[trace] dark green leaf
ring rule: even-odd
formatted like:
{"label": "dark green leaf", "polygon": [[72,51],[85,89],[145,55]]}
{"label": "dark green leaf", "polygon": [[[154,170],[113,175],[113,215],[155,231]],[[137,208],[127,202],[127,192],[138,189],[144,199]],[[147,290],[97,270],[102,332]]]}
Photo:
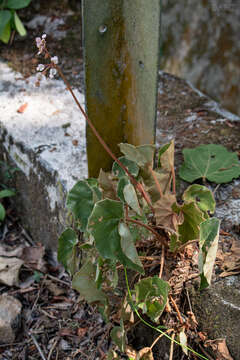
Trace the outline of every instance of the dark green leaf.
{"label": "dark green leaf", "polygon": [[14,12],[14,21],[16,29],[20,35],[21,36],[25,36],[27,32],[26,31],[26,30],[22,22],[18,16],[16,12]]}
{"label": "dark green leaf", "polygon": [[80,295],[84,297],[86,301],[90,303],[95,302],[101,302],[105,303],[106,301],[106,297],[103,292],[99,289],[98,290],[97,285],[95,281],[96,271],[96,266],[94,265],[89,261],[87,261],[82,267],[79,272],[75,273],[73,277],[72,284],[73,289],[77,290],[80,294]]}
{"label": "dark green leaf", "polygon": [[136,163],[140,167],[144,167],[147,165],[152,165],[153,163],[153,159],[155,150],[155,146],[153,145],[144,145],[136,146],[126,143],[122,143],[120,144],[119,144],[121,152],[130,160]]}
{"label": "dark green leaf", "polygon": [[202,178],[217,183],[226,183],[232,181],[232,179],[240,176],[240,167],[237,155],[238,154],[234,153],[228,152],[226,148],[220,145],[208,144],[210,145],[203,145],[199,146],[194,149],[183,149],[184,159],[184,163],[181,167],[179,173],[180,177],[186,181],[191,182],[197,179]]}
{"label": "dark green leaf", "polygon": [[[124,156],[119,158],[120,161],[128,170],[134,177],[137,177],[139,172],[139,168],[137,164],[133,161],[128,159]],[[120,178],[127,175],[126,174],[125,171],[121,168],[117,162],[115,161],[112,168],[113,174],[119,178]]]}
{"label": "dark green leaf", "polygon": [[163,280],[156,276],[140,280],[135,286],[136,296],[136,303],[138,307],[142,309],[144,313],[145,313],[150,317],[152,321],[157,323],[165,307],[167,302],[168,294],[170,288],[167,282]]}
{"label": "dark green leaf", "polygon": [[11,32],[11,27],[10,22],[11,24],[11,19],[12,15],[10,11],[6,10],[2,10],[1,12],[0,10],[0,40],[7,44],[10,38]]}
{"label": "dark green leaf", "polygon": [[0,202],[0,221],[3,221],[5,217],[6,213],[4,208],[2,204]]}
{"label": "dark green leaf", "polygon": [[114,260],[118,260],[121,252],[120,240],[120,236],[118,232],[118,227],[119,221],[123,218],[124,214],[123,209],[123,203],[114,200],[106,199],[100,201],[96,203],[93,210],[88,222],[88,229],[95,239],[95,243],[100,255],[104,258],[108,258]]}
{"label": "dark green leaf", "polygon": [[132,238],[131,232],[130,231],[126,224],[120,221],[119,226],[119,233],[121,237],[121,247],[123,252],[127,259],[125,261],[126,266],[135,270],[143,274],[144,274],[144,269],[140,260]]}
{"label": "dark green leaf", "polygon": [[215,202],[213,194],[207,187],[200,185],[196,184],[192,184],[194,185],[189,186],[183,195],[183,200],[186,202],[195,202],[199,209],[206,213],[210,212],[210,214],[213,214],[215,210]]}
{"label": "dark green leaf", "polygon": [[73,213],[75,219],[80,221],[81,230],[84,231],[86,230],[88,219],[92,211],[94,206],[93,191],[86,181],[82,180],[76,183],[76,184],[70,191],[67,198],[67,206]]}
{"label": "dark green leaf", "polygon": [[30,4],[31,0],[7,0],[6,6],[7,8],[16,10],[19,9],[26,7]]}
{"label": "dark green leaf", "polygon": [[58,261],[64,266],[66,270],[70,272],[72,275],[74,271],[73,266],[75,261],[74,260],[74,248],[78,241],[77,236],[75,232],[72,228],[67,228],[61,235],[59,239],[58,252]]}
{"label": "dark green leaf", "polygon": [[16,192],[10,189],[3,189],[5,190],[1,190],[0,193],[0,198],[2,198],[14,196],[16,195]]}
{"label": "dark green leaf", "polygon": [[203,289],[210,285],[215,261],[217,252],[219,235],[220,222],[217,218],[208,219],[200,224],[200,238],[199,243],[200,247],[199,260],[199,268],[201,275],[201,280],[200,289]]}

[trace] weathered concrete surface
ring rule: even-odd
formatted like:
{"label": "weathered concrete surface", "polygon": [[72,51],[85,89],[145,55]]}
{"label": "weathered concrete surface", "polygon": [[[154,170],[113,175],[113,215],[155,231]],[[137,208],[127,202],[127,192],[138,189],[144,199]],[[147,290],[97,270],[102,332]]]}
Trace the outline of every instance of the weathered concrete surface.
{"label": "weathered concrete surface", "polygon": [[14,297],[5,295],[1,295],[0,298],[0,343],[3,344],[8,344],[14,342],[16,334],[19,329],[21,325],[21,315],[22,305],[19,300],[15,299]]}
{"label": "weathered concrete surface", "polygon": [[240,276],[231,276],[214,283],[210,288],[199,293],[198,291],[192,293],[192,300],[193,310],[197,318],[202,331],[207,332],[209,339],[225,338],[231,354],[235,360],[240,359],[240,344],[239,340],[240,326]]}
{"label": "weathered concrete surface", "polygon": [[[1,155],[8,157],[13,165],[21,169],[14,177],[16,187],[18,191],[17,202],[21,217],[24,224],[31,233],[35,241],[41,241],[48,247],[57,247],[57,238],[66,222],[66,211],[64,207],[66,193],[78,179],[87,177],[86,151],[85,140],[85,122],[62,81],[43,80],[39,88],[35,87],[36,75],[26,81],[22,79],[21,74],[15,73],[4,63],[0,63],[0,123]],[[28,105],[23,113],[18,113],[18,108],[24,104]],[[78,97],[83,104],[83,96],[77,92]]]}
{"label": "weathered concrete surface", "polygon": [[223,106],[231,111],[240,115],[240,100],[239,96],[240,88],[240,64],[239,60],[240,54],[240,43],[239,39],[240,27],[240,8],[238,0],[184,0],[180,1],[170,0],[163,0],[162,19],[162,30],[163,44],[161,60],[161,69],[191,81],[197,88],[203,91],[216,100],[220,102]]}

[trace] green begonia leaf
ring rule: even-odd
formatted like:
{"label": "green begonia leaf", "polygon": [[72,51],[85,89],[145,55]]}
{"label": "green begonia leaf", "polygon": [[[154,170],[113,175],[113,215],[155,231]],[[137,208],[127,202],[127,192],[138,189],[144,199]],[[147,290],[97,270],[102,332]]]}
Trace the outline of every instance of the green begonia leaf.
{"label": "green begonia leaf", "polygon": [[208,144],[210,145],[201,145],[193,149],[183,149],[184,159],[184,163],[181,167],[179,173],[180,177],[186,181],[191,182],[197,179],[202,178],[217,183],[226,183],[232,181],[232,179],[240,176],[240,166],[237,155],[238,154],[234,153],[228,152],[226,148],[220,145]]}
{"label": "green begonia leaf", "polygon": [[95,239],[95,243],[100,255],[104,258],[108,258],[114,260],[118,260],[121,253],[120,236],[118,232],[118,225],[120,221],[124,216],[123,205],[121,202],[109,199],[105,199],[100,201],[96,203],[93,210],[88,222],[88,229]]}
{"label": "green begonia leaf", "polygon": [[22,22],[18,16],[16,12],[14,12],[14,21],[16,29],[20,35],[21,36],[25,36],[27,32]]}
{"label": "green begonia leaf", "polygon": [[3,221],[6,215],[5,209],[1,203],[0,204],[0,221]]}
{"label": "green begonia leaf", "polygon": [[17,10],[17,9],[21,9],[28,6],[30,4],[31,0],[7,0],[6,5],[7,8]]}
{"label": "green begonia leaf", "polygon": [[125,223],[121,222],[119,224],[119,233],[121,237],[121,248],[123,252],[127,259],[125,261],[127,266],[143,274],[144,274],[144,269],[140,260],[136,249],[134,243],[131,233],[128,227]]}
{"label": "green begonia leaf", "polygon": [[196,184],[192,184],[194,185],[189,186],[184,193],[182,199],[183,197],[184,202],[195,202],[199,209],[203,211],[204,213],[208,213],[213,214],[215,210],[215,202],[213,194],[207,187],[200,185]]}
{"label": "green begonia leaf", "polygon": [[77,290],[80,294],[82,296],[83,296],[86,301],[90,303],[95,302],[100,302],[105,303],[106,301],[106,297],[104,293],[99,289],[98,290],[97,285],[95,281],[96,271],[96,266],[91,263],[91,261],[87,261],[82,267],[79,272],[75,273],[73,277],[72,284],[73,289]]}
{"label": "green begonia leaf", "polygon": [[75,258],[75,254],[76,255],[74,250],[75,246],[78,242],[78,240],[77,236],[75,232],[72,228],[67,228],[61,235],[59,239],[58,250],[58,260],[65,268],[71,275],[75,272],[77,259]]}
{"label": "green begonia leaf", "polygon": [[199,267],[201,278],[200,290],[209,286],[211,282],[212,274],[216,257],[218,245],[219,235],[220,221],[216,218],[208,219],[200,224],[200,238],[199,243],[200,247],[199,260]]}
{"label": "green begonia leaf", "polygon": [[136,146],[126,143],[121,143],[119,144],[121,152],[130,160],[134,162],[140,167],[144,167],[147,165],[152,165],[153,163],[153,159],[155,150],[155,146],[153,145],[144,145]]}
{"label": "green begonia leaf", "polygon": [[142,309],[143,313],[146,313],[150,317],[152,321],[157,323],[165,307],[167,302],[168,294],[170,287],[167,282],[163,280],[156,276],[140,280],[135,286],[136,298],[136,303],[138,307]]}
{"label": "green begonia leaf", "polygon": [[[134,177],[137,177],[139,172],[139,168],[135,161],[130,160],[124,156],[119,158],[120,161],[128,170]],[[125,171],[121,168],[117,162],[115,161],[113,164],[112,170],[113,174],[119,178],[120,178],[127,175],[126,174]]]}
{"label": "green begonia leaf", "polygon": [[87,182],[88,181],[80,180],[82,181],[78,181],[75,185],[70,191],[67,198],[67,206],[69,210],[71,210],[76,220],[80,221],[80,226],[82,231],[85,231],[87,226],[88,219],[93,209],[94,205],[94,196],[93,191]]}

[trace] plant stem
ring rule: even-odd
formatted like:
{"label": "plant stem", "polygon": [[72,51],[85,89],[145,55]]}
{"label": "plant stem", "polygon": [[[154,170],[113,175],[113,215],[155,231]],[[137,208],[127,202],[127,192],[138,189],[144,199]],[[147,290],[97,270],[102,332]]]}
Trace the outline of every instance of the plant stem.
{"label": "plant stem", "polygon": [[166,240],[162,237],[161,237],[159,233],[152,228],[152,227],[137,220],[132,219],[128,218],[124,219],[128,222],[130,222],[145,228],[154,234],[162,244],[167,246],[168,245]]}

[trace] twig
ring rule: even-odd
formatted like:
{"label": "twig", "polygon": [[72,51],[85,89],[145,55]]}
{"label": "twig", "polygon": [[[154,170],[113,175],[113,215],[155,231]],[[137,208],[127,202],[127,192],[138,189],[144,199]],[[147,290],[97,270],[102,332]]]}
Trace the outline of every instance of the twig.
{"label": "twig", "polygon": [[37,303],[40,296],[40,294],[42,290],[44,283],[46,279],[47,275],[45,275],[43,279],[40,287],[38,291],[38,293],[35,300],[31,310],[31,314],[34,309]]}
{"label": "twig", "polygon": [[173,329],[168,329],[166,332],[161,334],[155,339],[150,347],[151,351],[153,348],[160,339],[161,338],[166,334],[164,333],[168,333],[168,334],[172,332],[173,331],[175,330]]}
{"label": "twig", "polygon": [[159,192],[161,198],[163,195],[163,193],[159,182],[152,168],[151,167],[150,165],[149,168],[149,169],[154,180],[157,188]]}
{"label": "twig", "polygon": [[188,289],[186,289],[187,298],[189,306],[190,312],[193,313],[190,299]]}
{"label": "twig", "polygon": [[173,166],[171,167],[172,179],[172,192],[175,196],[176,192],[176,186],[175,175],[175,171]]}
{"label": "twig", "polygon": [[159,276],[159,278],[161,278],[163,273],[164,264],[165,254],[165,248],[163,244],[162,247],[161,262]]}
{"label": "twig", "polygon": [[167,245],[167,244],[166,240],[162,237],[161,237],[159,233],[152,228],[152,227],[137,220],[132,219],[128,218],[126,218],[127,223],[128,222],[131,222],[143,227],[147,229],[155,235],[162,244]]}
{"label": "twig", "polygon": [[33,341],[40,355],[43,360],[47,360],[40,347],[35,337],[30,332],[29,334]]}
{"label": "twig", "polygon": [[172,360],[173,358],[174,343],[175,333],[173,333],[171,339],[172,339],[170,349],[169,360]]}
{"label": "twig", "polygon": [[62,280],[58,279],[58,278],[53,276],[49,274],[47,274],[47,277],[53,280],[69,287],[71,286],[71,284]]}
{"label": "twig", "polygon": [[215,195],[216,191],[217,191],[221,184],[218,184],[215,188],[213,192],[213,195]]}
{"label": "twig", "polygon": [[60,338],[58,337],[57,337],[52,346],[50,350],[48,355],[47,360],[50,360],[51,358],[51,356]]}
{"label": "twig", "polygon": [[183,324],[183,322],[180,312],[176,303],[170,294],[169,297],[177,313],[178,318],[181,324]]}

